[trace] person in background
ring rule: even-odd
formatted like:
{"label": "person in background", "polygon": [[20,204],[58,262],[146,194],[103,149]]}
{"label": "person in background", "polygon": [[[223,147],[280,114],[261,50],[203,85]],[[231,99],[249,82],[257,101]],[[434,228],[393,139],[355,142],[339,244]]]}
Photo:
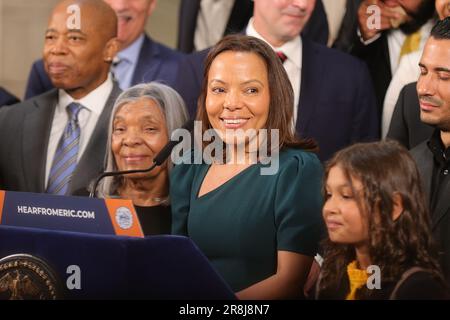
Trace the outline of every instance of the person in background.
{"label": "person in background", "polygon": [[[113,10],[101,0],[65,0],[56,5],[50,17],[46,33],[43,53],[44,59],[44,66],[55,88],[44,94],[16,105],[0,108],[0,131],[2,138],[0,149],[0,188],[5,190],[68,195],[88,184],[102,170],[106,149],[107,125],[113,104],[120,91],[109,72],[112,61],[118,50],[117,31],[117,18]],[[79,29],[66,22],[71,18],[70,7],[77,4],[80,9]]]}
{"label": "person in background", "polygon": [[[378,140],[379,136],[379,118],[377,112],[375,97],[369,73],[365,64],[352,56],[316,43],[301,34],[309,21],[316,5],[316,0],[255,0],[253,16],[249,21],[246,30],[246,35],[253,36],[266,42],[276,52],[283,64],[294,92],[294,98],[292,106],[293,117],[291,125],[300,137],[315,139],[319,146],[318,158],[322,161],[327,160],[336,151],[355,142]],[[207,51],[187,57],[186,67],[181,71],[186,75],[180,75],[176,88],[186,101],[191,115],[195,114],[204,67],[204,57]]]}
{"label": "person in background", "polygon": [[[113,108],[112,115],[109,126],[106,163],[106,171],[120,171],[145,169],[151,167],[154,158],[169,141],[173,131],[183,126],[188,119],[188,115],[183,100],[174,90],[163,84],[153,82],[146,84],[140,84],[127,89],[119,96]],[[144,235],[167,234],[171,233],[171,212],[169,196],[169,173],[173,165],[169,158],[164,164],[147,173],[140,173],[104,178],[100,183],[96,193],[97,197],[106,198],[115,197],[131,199],[136,209]]]}
{"label": "person in background", "polygon": [[218,0],[181,0],[179,11],[178,28],[177,49],[182,52],[189,53],[202,50],[210,47],[214,45],[223,37],[231,33],[238,33],[242,31],[253,11],[253,0]]}
{"label": "person in background", "polygon": [[[133,85],[144,82],[159,81],[171,85],[175,82],[176,74],[178,67],[178,63],[182,56],[181,54],[150,38],[145,32],[145,27],[149,18],[155,10],[157,1],[153,0],[104,0],[116,12],[118,19],[118,27],[117,36],[120,46],[119,51],[113,61],[111,70],[122,91]],[[37,60],[32,66],[27,83],[25,95],[25,100],[43,93],[53,88],[53,86],[44,69],[42,60]]]}
{"label": "person in background", "polygon": [[[420,71],[419,63],[423,52],[411,54],[411,59],[407,59],[407,64],[415,64],[410,66],[410,75],[406,71],[398,74],[398,79],[393,79],[392,86],[404,86],[395,102],[396,103],[390,120],[388,132],[386,136],[390,139],[395,139],[409,149],[413,148],[429,138],[432,134],[433,130],[432,126],[420,121],[420,109],[418,95],[416,88],[417,84],[416,80],[419,78],[421,70]],[[438,16],[441,20],[450,16],[450,0],[436,0],[435,5]],[[389,103],[387,94],[385,103]],[[390,95],[395,100],[395,93]]]}
{"label": "person in background", "polygon": [[[199,51],[209,48],[214,45],[222,38],[226,35],[230,34],[243,32],[247,24],[253,13],[253,0],[181,0],[179,12],[178,33],[177,47],[181,52],[188,53]],[[305,28],[303,35],[318,43],[326,44],[328,37],[328,30],[327,17],[321,0],[318,0],[310,21]]]}
{"label": "person in background", "polygon": [[[181,164],[174,167],[171,176],[170,193],[172,201],[173,234],[189,236],[209,259],[213,266],[231,287],[239,299],[271,299],[300,298],[323,231],[323,226],[320,215],[322,166],[314,152],[316,145],[312,141],[295,138],[291,129],[293,96],[292,87],[285,85],[289,81],[281,62],[273,50],[261,40],[243,35],[234,35],[223,38],[208,54],[197,119],[202,121],[202,134],[211,129],[220,145],[224,144],[228,152],[217,151],[212,159],[202,157],[201,164]],[[269,150],[269,162],[278,164],[269,174],[262,174],[268,167],[263,149]],[[277,131],[279,136],[266,141],[260,139],[265,131],[270,138]],[[253,138],[247,138],[240,133],[253,131],[257,135]],[[250,149],[252,140],[257,138],[256,149]],[[210,143],[204,142],[204,148],[209,147]]]}
{"label": "person in background", "polygon": [[339,299],[354,300],[377,299],[443,299],[448,297],[431,234],[429,214],[418,170],[412,158],[406,149],[395,141],[356,144],[338,152],[326,166],[324,190],[325,200],[323,215],[328,231],[328,238],[324,250],[324,259],[316,293],[317,299]]}
{"label": "person in background", "polygon": [[[424,41],[428,36],[432,24],[431,20],[434,14],[434,0],[364,0],[360,5],[358,11],[358,28],[351,53],[365,61],[369,68],[376,94],[379,119],[382,115],[384,99],[389,85],[403,56],[423,49]],[[380,16],[380,25],[376,25],[376,15],[379,11],[373,11],[373,6],[379,9]]]}
{"label": "person in background", "polygon": [[340,29],[345,17],[347,0],[322,0],[326,14],[329,28],[329,35],[327,43],[327,47],[331,47],[336,40],[338,36]]}
{"label": "person in background", "polygon": [[423,52],[423,48],[431,30],[439,18],[442,19],[449,15],[448,9],[450,6],[450,0],[435,0],[435,7],[437,16],[436,19],[430,19],[422,28],[423,36],[421,40],[420,49],[411,53],[404,55],[401,59],[397,70],[394,74],[385,96],[383,109],[382,126],[382,138],[385,138],[388,132],[394,110],[399,97],[399,94],[403,87],[409,83],[416,82],[420,74],[420,69],[418,65]]}
{"label": "person in background", "polygon": [[408,149],[412,149],[428,139],[432,134],[434,130],[433,126],[426,124],[420,120],[420,109],[419,100],[417,92],[417,81],[404,86],[400,92],[398,100],[396,104],[388,132],[385,138],[398,141]]}
{"label": "person in background", "polygon": [[[338,33],[332,44],[332,47],[347,53],[350,53],[353,49],[357,39],[358,19],[358,14],[357,14],[359,7],[363,0],[345,0],[345,13],[340,24]],[[334,0],[327,0],[328,3],[332,3]],[[337,18],[332,18],[335,20]]]}
{"label": "person in background", "polygon": [[415,147],[411,152],[418,165],[428,199],[431,213],[432,229],[435,238],[438,243],[440,251],[440,259],[447,282],[450,286],[450,204],[448,195],[450,194],[450,77],[450,16],[436,23],[426,44],[420,63],[421,73],[417,83],[417,89],[420,106],[420,118],[423,123],[433,126],[434,130],[427,140]]}

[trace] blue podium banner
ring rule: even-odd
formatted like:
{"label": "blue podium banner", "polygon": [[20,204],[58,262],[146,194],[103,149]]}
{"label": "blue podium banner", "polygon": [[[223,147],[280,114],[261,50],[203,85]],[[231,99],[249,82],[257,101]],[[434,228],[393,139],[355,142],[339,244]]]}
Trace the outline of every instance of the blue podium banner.
{"label": "blue podium banner", "polygon": [[[7,289],[0,293],[0,299],[141,299],[218,299],[235,299],[233,292],[190,238],[169,235],[151,236],[143,238],[60,231],[0,225],[0,278]],[[40,290],[29,290],[37,287]]]}
{"label": "blue podium banner", "polygon": [[111,234],[143,237],[143,233],[140,226],[134,207],[130,200],[114,199],[99,199],[83,197],[63,196],[5,191],[0,191],[0,224],[5,225],[48,229],[53,230],[70,231],[103,234]]}

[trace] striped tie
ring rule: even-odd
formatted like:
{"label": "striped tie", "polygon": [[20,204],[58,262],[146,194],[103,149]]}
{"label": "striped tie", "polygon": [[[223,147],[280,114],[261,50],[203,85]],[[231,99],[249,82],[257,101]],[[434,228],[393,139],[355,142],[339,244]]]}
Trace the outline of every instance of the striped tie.
{"label": "striped tie", "polygon": [[69,119],[56,151],[55,154],[50,172],[47,187],[47,193],[62,195],[67,194],[69,184],[73,174],[77,165],[77,158],[79,149],[80,129],[78,121],[78,115],[83,106],[77,103],[72,103],[67,106],[67,110],[69,115]]}

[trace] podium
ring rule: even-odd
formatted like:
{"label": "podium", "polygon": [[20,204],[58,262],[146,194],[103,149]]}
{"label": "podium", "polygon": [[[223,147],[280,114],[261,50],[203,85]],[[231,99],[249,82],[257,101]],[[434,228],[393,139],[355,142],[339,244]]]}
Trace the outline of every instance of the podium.
{"label": "podium", "polygon": [[[54,271],[62,287],[63,299],[201,299],[210,299],[215,300],[236,299],[231,290],[211,266],[206,258],[189,238],[178,236],[154,236],[139,238],[110,235],[100,235],[6,226],[0,226],[0,258],[16,254],[27,254],[43,259]],[[73,266],[79,268],[80,288],[70,290],[67,285]]]}
{"label": "podium", "polygon": [[[125,226],[125,231],[120,231],[123,221],[128,222],[135,218],[134,207],[126,208],[127,203],[114,207],[101,204],[99,199],[85,199],[77,197],[64,197],[0,191],[0,269],[0,298],[25,298],[30,295],[35,299],[43,298],[70,299],[173,299],[192,300],[201,299],[214,300],[235,299],[235,295],[194,243],[187,237],[166,235],[142,237],[138,233],[134,236],[117,235],[118,231],[129,232],[129,226]],[[95,219],[78,222],[81,218],[77,213],[80,206],[94,210]],[[122,219],[124,210],[131,213],[126,220]],[[57,212],[55,217],[42,214]],[[59,225],[63,226],[65,230],[58,230]],[[60,212],[72,214],[60,216]],[[50,228],[44,228],[47,222]],[[40,292],[48,292],[47,296]]]}

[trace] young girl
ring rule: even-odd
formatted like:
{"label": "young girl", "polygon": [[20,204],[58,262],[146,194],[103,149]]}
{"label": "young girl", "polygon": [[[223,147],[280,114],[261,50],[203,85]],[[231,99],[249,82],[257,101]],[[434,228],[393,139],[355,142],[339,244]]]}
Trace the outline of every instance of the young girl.
{"label": "young girl", "polygon": [[396,142],[375,142],[377,143],[357,144],[340,151],[331,159],[326,168],[324,192],[326,196],[323,213],[329,237],[326,241],[323,265],[315,296],[320,299],[434,299],[447,298],[445,287],[435,255],[429,224],[429,215],[417,168],[409,153]]}

